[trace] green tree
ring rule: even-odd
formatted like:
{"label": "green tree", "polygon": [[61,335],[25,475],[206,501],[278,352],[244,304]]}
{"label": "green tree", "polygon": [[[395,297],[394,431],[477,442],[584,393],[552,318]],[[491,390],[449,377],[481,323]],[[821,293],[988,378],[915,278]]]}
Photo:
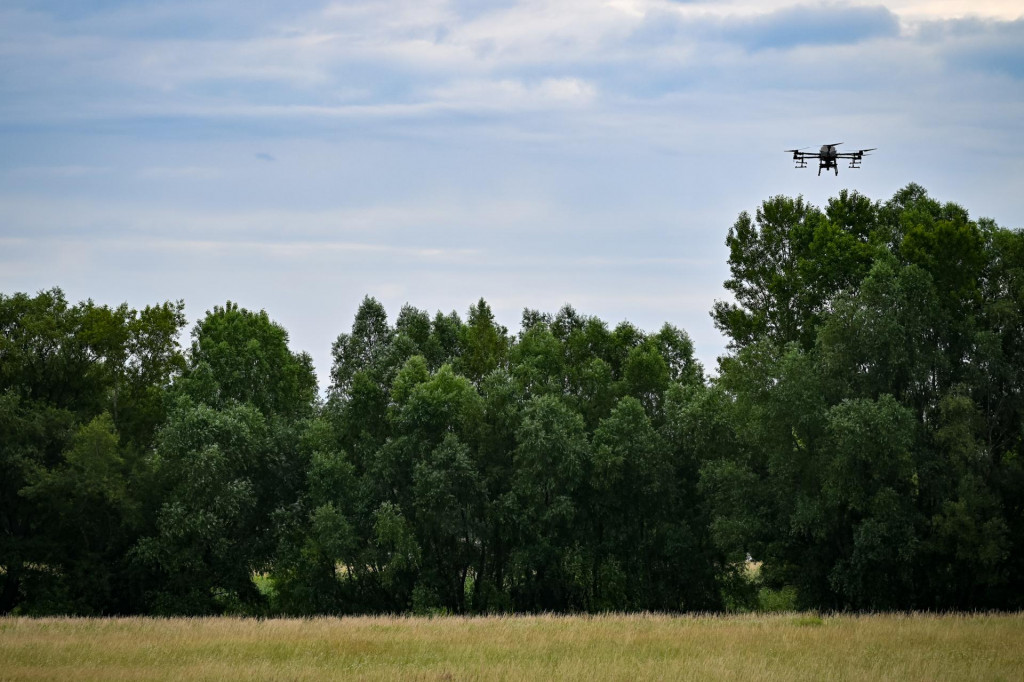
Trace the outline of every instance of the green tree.
{"label": "green tree", "polygon": [[[718,547],[735,562],[746,552],[763,562],[762,577],[769,587],[796,586],[801,605],[822,608],[975,608],[1016,603],[1010,586],[1021,584],[1020,564],[1012,561],[1021,475],[1019,433],[1021,364],[1009,359],[1019,354],[1021,236],[987,221],[972,222],[960,206],[935,202],[920,186],[910,185],[881,206],[848,194],[830,202],[825,218],[801,233],[792,215],[778,231],[766,213],[757,230],[743,215],[730,239],[737,306],[718,305],[715,318],[734,341],[735,354],[722,359],[716,388],[729,398],[722,404],[734,432],[729,450],[714,449],[701,467],[701,488],[712,510],[711,528]],[[776,197],[775,207],[799,207],[800,202]],[[766,248],[773,255],[762,262],[755,257]]]}
{"label": "green tree", "polygon": [[453,434],[447,434],[439,445],[414,466],[413,487],[416,524],[422,540],[424,571],[417,584],[418,589],[436,599],[436,603],[422,605],[437,606],[459,613],[466,611],[467,580],[472,569],[479,569],[482,545],[487,539],[484,532],[484,511],[485,491],[479,466],[471,449]]}
{"label": "green tree", "polygon": [[[311,357],[305,353],[292,353],[288,347],[288,335],[284,328],[271,321],[266,311],[250,312],[229,301],[224,307],[215,306],[195,327],[192,333],[193,342],[189,358],[189,370],[183,380],[186,391],[202,391],[197,397],[210,406],[218,407],[239,403],[252,405],[266,415],[275,415],[292,419],[310,416],[317,388]],[[205,374],[207,367],[210,380],[190,387],[196,374]]]}
{"label": "green tree", "polygon": [[45,596],[37,595],[31,610],[35,613],[45,612],[95,614],[119,610],[123,600],[114,592],[126,584],[121,560],[139,526],[138,502],[132,498],[129,488],[129,470],[110,414],[104,413],[77,429],[59,464],[51,468],[32,468],[27,477],[28,485],[20,490],[20,496],[35,504],[39,515],[36,519],[45,530],[39,558],[46,557],[45,565],[56,571],[54,584],[47,586]]}
{"label": "green tree", "polygon": [[[163,390],[182,365],[176,336],[184,321],[182,303],[167,303],[137,311],[122,305],[114,309],[88,301],[72,306],[57,288],[31,295],[0,296],[0,473],[0,548],[4,569],[0,578],[0,611],[97,613],[130,612],[140,608],[121,552],[139,529],[134,513],[115,524],[111,516],[129,515],[142,491],[136,483],[143,478],[141,455],[149,447],[164,413]],[[84,458],[86,434],[109,433],[117,446],[105,449],[121,459],[128,492],[117,504],[86,494],[65,498],[54,491],[68,490],[77,476],[90,479],[89,469],[104,460]],[[75,519],[76,532],[69,531],[69,504],[94,505],[96,514]]]}
{"label": "green tree", "polygon": [[463,340],[461,345],[463,350],[457,365],[463,375],[478,383],[484,376],[504,363],[507,355],[510,342],[506,328],[496,324],[491,309],[484,300],[480,299],[476,305],[470,307],[467,322],[464,328]]}
{"label": "green tree", "polygon": [[165,491],[156,519],[156,534],[142,538],[134,550],[135,559],[155,573],[148,597],[154,612],[164,614],[204,614],[258,607],[261,599],[252,580],[253,572],[265,568],[269,541],[267,497],[271,474],[266,450],[270,436],[266,418],[252,405],[235,405],[219,409],[203,404],[181,402],[161,432],[154,459],[154,469]]}
{"label": "green tree", "polygon": [[724,287],[735,297],[735,303],[717,301],[712,312],[716,326],[730,338],[730,346],[737,350],[759,338],[766,338],[779,345],[797,341],[805,349],[812,347],[819,320],[827,311],[833,296],[845,288],[857,284],[871,263],[884,236],[876,225],[879,208],[859,195],[844,192],[829,203],[826,213],[798,198],[776,196],[764,202],[752,217],[744,211],[729,231],[726,243],[730,250],[729,262],[731,274]]}
{"label": "green tree", "polygon": [[273,597],[271,607],[278,612],[306,615],[329,613],[338,614],[356,612],[364,598],[368,563],[365,536],[361,537],[359,524],[362,500],[355,469],[345,452],[336,449],[337,440],[331,420],[320,417],[310,421],[301,434],[300,447],[308,456],[305,491],[296,503],[277,509],[272,520],[277,528],[277,542],[272,565]]}
{"label": "green tree", "polygon": [[624,364],[622,373],[625,393],[637,399],[649,415],[660,417],[661,400],[670,383],[670,370],[655,341],[650,340],[631,349]]}
{"label": "green tree", "polygon": [[512,581],[511,596],[516,609],[529,611],[587,609],[591,582],[588,557],[578,558],[579,547],[587,545],[587,520],[581,513],[590,467],[587,438],[582,417],[554,395],[542,395],[530,399],[523,409],[522,419],[516,434],[513,476],[509,499],[516,525],[514,547],[509,560],[508,578]]}
{"label": "green tree", "polygon": [[675,531],[679,520],[671,512],[674,505],[670,502],[678,493],[669,451],[652,424],[641,402],[630,395],[621,399],[608,417],[602,421],[593,436],[592,483],[594,490],[595,558],[601,558],[595,570],[594,606],[600,609],[632,610],[682,607],[673,589],[680,567],[668,554],[668,545],[677,539]]}
{"label": "green tree", "polygon": [[133,554],[138,564],[151,572],[150,600],[154,609],[162,613],[209,613],[238,610],[259,613],[267,604],[252,582],[253,573],[268,569],[277,542],[272,519],[298,500],[305,486],[309,452],[301,447],[301,436],[315,410],[316,382],[309,355],[292,353],[287,346],[287,332],[264,312],[254,313],[230,304],[212,309],[195,327],[187,369],[172,390],[173,411],[161,432],[151,463],[161,496],[152,533],[140,540]]}
{"label": "green tree", "polygon": [[388,325],[386,312],[382,304],[374,298],[365,297],[356,314],[351,333],[340,334],[333,346],[334,362],[331,373],[333,394],[344,400],[351,397],[356,375],[361,372],[380,370],[388,357],[394,337],[394,330]]}

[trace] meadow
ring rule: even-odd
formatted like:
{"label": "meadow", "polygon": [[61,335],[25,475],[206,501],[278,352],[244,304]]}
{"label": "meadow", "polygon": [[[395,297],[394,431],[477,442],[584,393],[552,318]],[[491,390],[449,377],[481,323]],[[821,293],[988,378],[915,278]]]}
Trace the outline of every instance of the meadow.
{"label": "meadow", "polygon": [[676,680],[1019,680],[1024,674],[1024,614],[937,615],[899,614],[865,616],[792,614],[699,616],[649,615],[462,617],[373,617],[257,620],[229,618],[0,619],[0,680],[338,680],[532,680],[536,679],[597,680],[667,679]]}

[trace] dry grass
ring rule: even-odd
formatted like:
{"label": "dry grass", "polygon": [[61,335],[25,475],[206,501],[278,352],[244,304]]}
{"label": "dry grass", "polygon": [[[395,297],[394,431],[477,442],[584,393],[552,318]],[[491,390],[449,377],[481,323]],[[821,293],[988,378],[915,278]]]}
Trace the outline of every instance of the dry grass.
{"label": "dry grass", "polygon": [[0,618],[0,680],[332,680],[336,679],[503,680],[567,679],[572,680],[821,680],[1024,680],[1024,615],[899,615],[822,617],[786,614],[766,616],[602,616],[598,617],[378,618],[250,620],[223,618],[199,619],[42,619]]}

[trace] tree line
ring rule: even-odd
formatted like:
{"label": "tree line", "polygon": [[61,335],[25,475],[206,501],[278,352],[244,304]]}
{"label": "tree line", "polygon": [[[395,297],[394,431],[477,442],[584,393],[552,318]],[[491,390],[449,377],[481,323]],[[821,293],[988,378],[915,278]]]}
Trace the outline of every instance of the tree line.
{"label": "tree line", "polygon": [[842,610],[1022,608],[1024,594],[1024,232],[1000,228],[911,184],[883,203],[845,190],[821,208],[781,195],[740,216],[728,233],[731,302],[716,302],[711,315],[730,343],[714,377],[705,374],[687,333],[667,323],[656,334],[580,314],[568,305],[553,314],[527,309],[515,336],[497,322],[484,299],[470,307],[466,318],[404,306],[392,323],[380,302],[368,297],[334,345],[330,384],[322,398],[309,355],[290,351],[287,332],[266,315],[228,303],[205,313],[183,349],[184,305],[172,301],[141,309],[68,302],[60,289],[0,298],[0,612],[28,614],[250,614],[446,613],[746,610],[772,606]]}

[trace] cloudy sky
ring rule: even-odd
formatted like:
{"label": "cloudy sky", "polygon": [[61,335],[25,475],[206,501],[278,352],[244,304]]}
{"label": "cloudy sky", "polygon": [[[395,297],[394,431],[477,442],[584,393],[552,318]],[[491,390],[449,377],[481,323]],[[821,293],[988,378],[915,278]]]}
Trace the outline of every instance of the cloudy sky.
{"label": "cloudy sky", "polygon": [[[709,370],[725,346],[707,314],[727,275],[725,233],[738,214],[774,194],[802,195],[818,205],[844,187],[884,200],[910,181],[1007,227],[1024,226],[1024,14],[1020,0],[852,2],[609,0],[292,0],[1,0],[0,5],[0,292],[63,287],[70,299],[139,305],[183,297],[191,321],[227,299],[267,312],[290,331],[293,348],[309,351],[325,377],[333,339],[347,328],[363,295],[377,296],[394,316],[406,301],[421,308],[465,311],[479,296],[488,299],[501,322],[516,331],[523,306],[553,311],[568,301],[581,312],[654,330],[667,320],[688,330]],[[880,147],[860,170],[841,169],[839,178],[795,170],[782,149],[842,141],[849,147]]]}

